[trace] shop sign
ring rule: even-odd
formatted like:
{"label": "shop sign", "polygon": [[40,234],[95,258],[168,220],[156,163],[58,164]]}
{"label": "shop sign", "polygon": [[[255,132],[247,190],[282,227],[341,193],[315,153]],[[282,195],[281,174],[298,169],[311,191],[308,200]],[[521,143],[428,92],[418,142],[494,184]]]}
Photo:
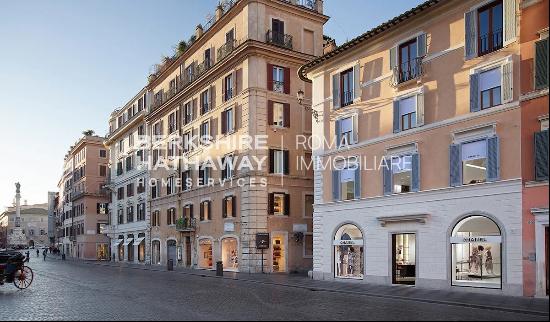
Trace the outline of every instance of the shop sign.
{"label": "shop sign", "polygon": [[269,249],[270,245],[270,237],[269,233],[257,233],[256,236],[256,248],[259,249],[263,250],[264,249]]}
{"label": "shop sign", "polygon": [[308,232],[307,224],[293,224],[293,232],[300,232],[304,233]]}
{"label": "shop sign", "polygon": [[477,243],[501,243],[502,241],[502,237],[500,236],[476,236],[474,237],[451,237],[451,244],[458,244]]}
{"label": "shop sign", "polygon": [[363,240],[335,240],[333,244],[335,246],[363,246]]}

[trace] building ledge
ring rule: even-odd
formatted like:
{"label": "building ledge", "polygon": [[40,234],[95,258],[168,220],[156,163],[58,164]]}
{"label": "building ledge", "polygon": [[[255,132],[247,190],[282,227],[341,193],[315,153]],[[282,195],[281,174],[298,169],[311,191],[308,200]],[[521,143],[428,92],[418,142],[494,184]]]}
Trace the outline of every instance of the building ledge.
{"label": "building ledge", "polygon": [[409,222],[416,222],[421,224],[425,224],[430,217],[430,215],[428,214],[411,214],[413,215],[408,215],[388,216],[378,217],[376,218],[379,222],[382,227],[386,227],[387,225],[392,223]]}

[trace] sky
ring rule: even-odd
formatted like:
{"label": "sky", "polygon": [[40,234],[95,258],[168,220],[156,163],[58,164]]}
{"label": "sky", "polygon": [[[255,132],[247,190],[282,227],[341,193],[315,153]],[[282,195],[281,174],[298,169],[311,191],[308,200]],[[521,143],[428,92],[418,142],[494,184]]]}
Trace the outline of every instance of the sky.
{"label": "sky", "polygon": [[[160,61],[161,56],[173,54],[173,46],[183,39],[189,39],[198,23],[205,23],[207,15],[212,14],[219,0],[89,0],[85,1],[63,0],[0,0],[0,209],[13,203],[16,181],[22,184],[22,200],[27,200],[29,204],[47,202],[47,191],[55,191],[62,172],[63,159],[69,147],[81,137],[84,130],[91,129],[101,136],[107,134],[109,114],[115,109],[123,105],[146,85],[146,79],[152,65]],[[382,2],[375,0],[325,0],[325,14],[331,17],[325,26],[324,33],[336,39],[338,45],[419,4],[423,0],[395,0]]]}

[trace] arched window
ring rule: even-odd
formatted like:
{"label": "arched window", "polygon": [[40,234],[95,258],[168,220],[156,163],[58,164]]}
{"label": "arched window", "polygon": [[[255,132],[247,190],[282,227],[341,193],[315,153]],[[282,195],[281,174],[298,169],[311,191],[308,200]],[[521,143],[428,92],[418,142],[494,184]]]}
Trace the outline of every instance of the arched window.
{"label": "arched window", "polygon": [[239,265],[238,256],[238,246],[237,239],[232,237],[222,239],[221,243],[222,253],[221,251],[222,256],[222,260],[224,269],[229,270],[238,270],[238,263]]}
{"label": "arched window", "polygon": [[462,220],[454,227],[450,241],[452,248],[452,286],[464,286],[494,288],[501,288],[502,278],[502,240],[500,228],[494,221],[484,216],[477,215],[468,217]]}
{"label": "arched window", "polygon": [[364,274],[364,264],[363,243],[364,245],[363,235],[360,229],[354,225],[350,224],[344,225],[336,232],[333,243],[335,250],[335,276],[339,278],[353,278],[362,279]]}
{"label": "arched window", "polygon": [[160,241],[156,240],[152,242],[152,264],[155,265],[160,265]]}

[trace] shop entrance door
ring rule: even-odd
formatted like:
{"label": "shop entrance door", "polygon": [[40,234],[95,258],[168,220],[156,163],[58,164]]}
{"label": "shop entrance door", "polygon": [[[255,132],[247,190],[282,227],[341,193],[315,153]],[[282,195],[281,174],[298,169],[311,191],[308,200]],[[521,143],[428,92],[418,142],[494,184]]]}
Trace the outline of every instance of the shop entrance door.
{"label": "shop entrance door", "polygon": [[173,260],[174,265],[176,265],[177,261],[177,252],[176,241],[171,240],[167,242],[167,259],[169,260]]}
{"label": "shop entrance door", "polygon": [[416,234],[410,233],[404,234],[396,234],[392,235],[392,284],[415,285],[416,279]]}
{"label": "shop entrance door", "polygon": [[185,241],[186,243],[186,264],[185,262],[186,267],[190,267],[191,265],[191,241],[190,237],[186,237]]}
{"label": "shop entrance door", "polygon": [[272,261],[272,269],[273,273],[279,273],[286,272],[286,257],[285,250],[286,246],[284,242],[283,237],[279,236],[274,236],[272,242],[272,247],[273,251],[272,252],[273,256]]}

